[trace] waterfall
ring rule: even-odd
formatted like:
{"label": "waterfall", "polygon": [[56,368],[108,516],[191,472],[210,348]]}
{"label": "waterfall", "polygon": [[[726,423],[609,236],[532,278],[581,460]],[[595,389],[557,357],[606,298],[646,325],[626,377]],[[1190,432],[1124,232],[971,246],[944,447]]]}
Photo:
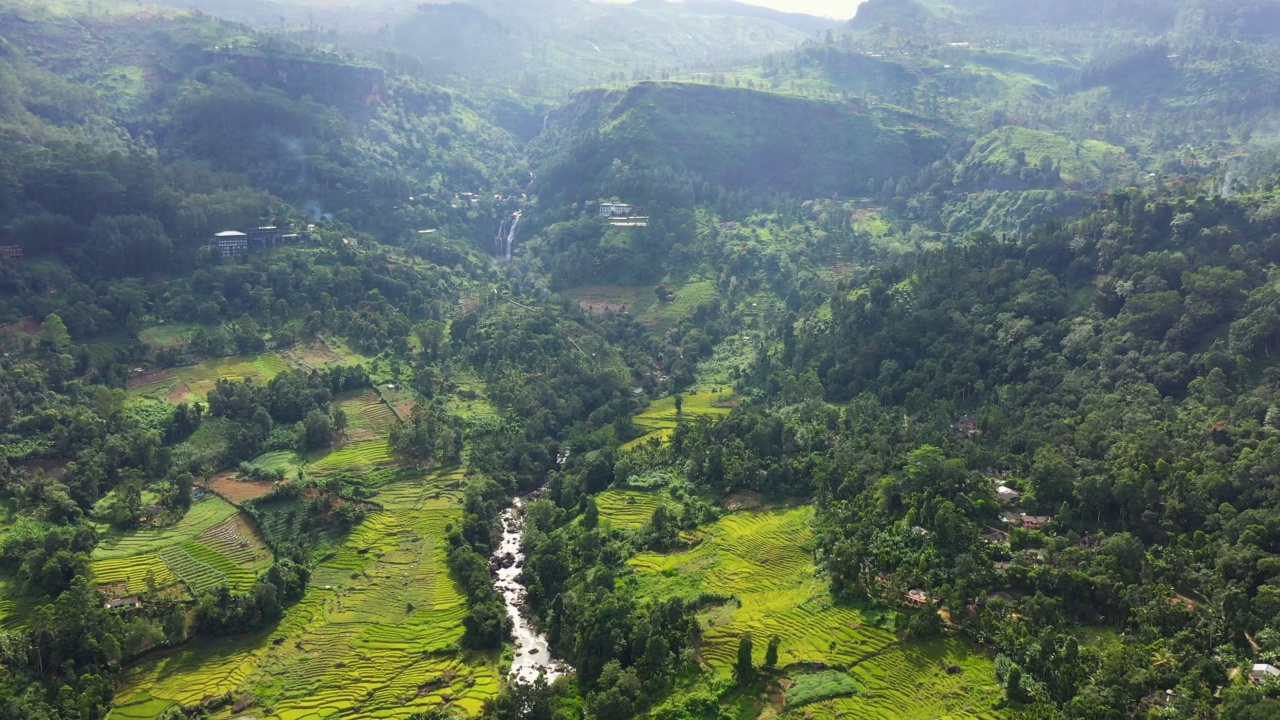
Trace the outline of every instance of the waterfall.
{"label": "waterfall", "polygon": [[503,220],[495,237],[494,254],[496,258],[502,259],[505,257],[504,246],[508,237],[509,225],[511,217]]}
{"label": "waterfall", "polygon": [[520,223],[522,212],[518,210],[512,216],[509,230],[505,238],[505,243],[503,259],[510,260],[512,256],[512,251],[519,223]]}

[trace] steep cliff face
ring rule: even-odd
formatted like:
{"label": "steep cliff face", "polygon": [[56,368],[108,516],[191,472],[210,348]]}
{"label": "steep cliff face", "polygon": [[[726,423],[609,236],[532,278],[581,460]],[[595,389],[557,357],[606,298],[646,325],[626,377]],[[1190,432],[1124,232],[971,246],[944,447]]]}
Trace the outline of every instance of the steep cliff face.
{"label": "steep cliff face", "polygon": [[854,102],[831,102],[734,88],[674,83],[643,83],[622,91],[593,91],[580,94],[549,118],[547,130],[535,145],[535,160],[547,170],[547,186],[569,178],[557,177],[561,171],[604,182],[622,166],[634,171],[674,172],[731,190],[767,193],[786,192],[808,196],[861,194],[897,177],[913,173],[945,153],[944,127],[931,125],[911,115]]}

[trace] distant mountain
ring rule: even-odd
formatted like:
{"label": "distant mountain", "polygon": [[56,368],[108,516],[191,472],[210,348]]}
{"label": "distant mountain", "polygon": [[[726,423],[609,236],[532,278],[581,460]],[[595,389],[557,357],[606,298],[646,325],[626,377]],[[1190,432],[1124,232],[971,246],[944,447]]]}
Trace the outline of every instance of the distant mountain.
{"label": "distant mountain", "polygon": [[[841,23],[829,19],[801,13],[786,12],[729,0],[689,0],[683,3],[683,7],[688,10],[723,15],[735,15],[743,17],[753,17],[771,21],[810,34],[819,33],[836,27]],[[637,0],[646,4],[664,3],[668,0]]]}
{"label": "distant mountain", "polygon": [[1179,30],[1204,36],[1237,39],[1280,35],[1280,3],[1276,0],[1252,0],[1248,2],[1222,2],[1218,0],[1075,0],[1071,2],[1056,0],[867,0],[847,26],[856,31],[876,31],[888,28],[911,31],[967,28],[977,30],[1004,28],[1037,29],[1057,33],[1067,28],[1098,28],[1109,32],[1124,31],[1157,35]]}
{"label": "distant mountain", "polygon": [[855,102],[831,102],[736,88],[674,83],[641,83],[621,91],[594,90],[577,94],[571,102],[548,118],[548,130],[535,142],[534,163],[539,169],[539,197],[571,203],[621,193],[644,200],[665,199],[679,185],[767,195],[783,192],[803,197],[876,192],[884,182],[915,173],[947,152],[943,136],[918,118],[902,112],[868,106]]}
{"label": "distant mountain", "polygon": [[631,4],[604,4],[578,0],[471,0],[467,2],[425,4],[389,29],[385,39],[398,50],[424,58],[431,74],[464,78],[472,82],[506,86],[528,95],[559,95],[585,85],[627,80],[657,79],[665,72],[681,70],[709,70],[726,63],[787,49],[836,24],[821,19],[716,0],[686,3],[645,0]]}

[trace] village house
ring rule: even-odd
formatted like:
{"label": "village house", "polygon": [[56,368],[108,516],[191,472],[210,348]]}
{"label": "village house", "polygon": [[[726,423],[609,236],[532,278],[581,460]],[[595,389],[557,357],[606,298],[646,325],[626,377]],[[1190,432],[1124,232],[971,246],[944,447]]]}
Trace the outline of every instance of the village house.
{"label": "village house", "polygon": [[17,245],[8,245],[4,246],[0,246],[0,257],[11,260],[18,261],[22,261],[24,258],[24,252],[22,247]]}
{"label": "village house", "polygon": [[1036,516],[1023,514],[1021,518],[1023,527],[1027,529],[1034,529],[1042,527],[1052,522],[1053,516]]}
{"label": "village house", "polygon": [[1259,684],[1275,678],[1280,677],[1280,670],[1272,665],[1264,663],[1257,663],[1253,665],[1249,675],[1250,682],[1254,684]]}
{"label": "village house", "polygon": [[1176,699],[1177,696],[1175,691],[1171,689],[1167,689],[1163,691],[1157,691],[1150,694],[1145,698],[1146,702],[1153,707],[1161,709],[1171,707]]}
{"label": "village house", "polygon": [[970,415],[966,415],[959,418],[953,425],[953,427],[959,439],[967,439],[975,437],[979,434],[976,418]]}
{"label": "village house", "polygon": [[984,537],[988,543],[996,545],[1009,545],[1009,534],[1002,530],[995,528],[987,527],[987,532]]}
{"label": "village house", "polygon": [[1010,504],[1017,502],[1021,498],[1021,493],[1004,485],[999,485],[996,489],[997,498],[1003,503]]}
{"label": "village house", "polygon": [[908,603],[916,605],[925,605],[929,603],[930,599],[928,595],[922,590],[918,589],[914,589],[909,591],[905,594],[904,598]]}
{"label": "village house", "polygon": [[138,597],[134,596],[116,598],[107,600],[104,604],[104,608],[109,610],[122,609],[130,609],[139,607],[141,603]]}

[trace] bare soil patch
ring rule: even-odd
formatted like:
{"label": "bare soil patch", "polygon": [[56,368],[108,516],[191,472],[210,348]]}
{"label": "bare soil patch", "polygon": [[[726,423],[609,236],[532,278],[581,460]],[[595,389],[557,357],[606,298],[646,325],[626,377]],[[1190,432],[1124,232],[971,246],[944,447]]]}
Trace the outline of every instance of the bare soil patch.
{"label": "bare soil patch", "polygon": [[413,410],[416,405],[416,400],[410,400],[392,404],[392,409],[400,420],[407,421],[411,416]]}
{"label": "bare soil patch", "polygon": [[251,482],[240,480],[238,473],[219,473],[209,480],[207,484],[211,490],[221,496],[234,505],[239,505],[249,500],[265,496],[274,489],[275,484],[268,482]]}
{"label": "bare soil patch", "polygon": [[127,386],[130,390],[173,377],[174,373],[173,369],[164,369],[162,370],[152,371],[129,376]]}
{"label": "bare soil patch", "polygon": [[191,391],[189,386],[184,382],[180,382],[167,394],[166,399],[169,403],[178,404],[185,401]]}
{"label": "bare soil patch", "polygon": [[806,502],[801,498],[766,498],[756,491],[741,491],[731,493],[724,498],[723,505],[729,511],[754,510],[766,510],[785,509],[795,507]]}
{"label": "bare soil patch", "polygon": [[128,594],[128,584],[126,581],[114,582],[116,583],[102,584],[98,585],[97,590],[105,596],[109,598],[123,597]]}
{"label": "bare soil patch", "polygon": [[34,316],[30,316],[14,322],[0,326],[0,336],[8,336],[20,334],[35,334],[39,332],[41,327],[41,321]]}

